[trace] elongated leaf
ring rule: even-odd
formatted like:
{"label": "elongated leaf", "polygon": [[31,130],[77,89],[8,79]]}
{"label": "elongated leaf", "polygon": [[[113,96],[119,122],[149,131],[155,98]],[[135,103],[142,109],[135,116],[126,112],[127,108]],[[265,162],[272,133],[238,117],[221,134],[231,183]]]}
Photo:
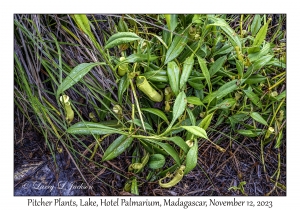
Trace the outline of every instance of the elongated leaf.
{"label": "elongated leaf", "polygon": [[121,79],[118,86],[118,100],[120,104],[122,104],[122,100],[124,96],[123,95],[124,93],[127,89],[129,85],[129,81],[126,73]]}
{"label": "elongated leaf", "polygon": [[180,78],[179,87],[180,91],[183,88],[186,83],[187,82],[192,70],[194,63],[194,54],[191,55],[191,56],[187,58],[184,62],[182,73]]}
{"label": "elongated leaf", "polygon": [[95,63],[84,63],[77,65],[63,81],[59,86],[57,90],[57,95],[59,95],[64,91],[68,89],[78,82],[81,79],[94,67],[100,65],[105,65],[105,63],[99,62]]}
{"label": "elongated leaf", "polygon": [[181,127],[195,135],[203,138],[208,139],[206,132],[204,129],[197,126],[181,126]]}
{"label": "elongated leaf", "polygon": [[256,105],[260,108],[262,108],[262,104],[260,99],[259,98],[255,93],[250,90],[243,90],[243,91],[252,102],[252,103]]}
{"label": "elongated leaf", "polygon": [[217,51],[213,53],[213,57],[217,55],[220,55],[227,54],[233,51],[234,49],[234,48],[231,44],[227,43],[225,44],[224,44],[222,48],[218,49]]}
{"label": "elongated leaf", "polygon": [[263,56],[267,55],[270,51],[271,47],[270,43],[266,43],[259,52],[249,54],[248,57],[251,63],[252,63],[259,59]]}
{"label": "elongated leaf", "polygon": [[212,113],[208,115],[200,122],[199,127],[203,128],[204,130],[208,130],[207,129],[209,126],[213,117],[214,113],[213,111]]}
{"label": "elongated leaf", "polygon": [[237,101],[233,98],[228,98],[222,101],[222,102],[218,104],[214,107],[211,109],[209,110],[211,111],[217,109],[227,109],[234,105],[236,102]]}
{"label": "elongated leaf", "polygon": [[93,34],[92,33],[90,26],[89,21],[86,15],[84,14],[74,14],[74,16],[73,16],[77,25],[85,34],[89,35]]}
{"label": "elongated leaf", "polygon": [[260,46],[263,42],[265,40],[268,28],[268,26],[271,21],[271,20],[270,18],[259,31],[256,36],[253,43],[252,47],[248,49],[248,52],[249,54],[257,52],[260,50]]}
{"label": "elongated leaf", "polygon": [[261,25],[261,19],[259,14],[256,14],[254,17],[254,18],[251,25],[251,32],[252,36],[255,36],[259,29],[260,29]]}
{"label": "elongated leaf", "polygon": [[[109,121],[105,121],[98,123],[86,121],[82,121],[75,124],[70,127],[75,128],[87,128],[85,127],[94,128],[111,129],[119,128],[123,125],[117,123],[119,122],[116,120],[107,120]],[[102,127],[105,126],[107,127]]]}
{"label": "elongated leaf", "polygon": [[119,63],[119,65],[123,63],[137,63],[146,61],[150,61],[150,62],[155,60],[159,57],[150,55],[149,56],[146,54],[131,54],[131,55],[126,58],[126,59]]}
{"label": "elongated leaf", "polygon": [[126,134],[126,132],[122,131],[122,130],[107,126],[98,123],[88,122],[80,122],[73,125],[67,129],[67,133],[81,135],[99,135],[115,133],[122,134]]}
{"label": "elongated leaf", "polygon": [[236,132],[247,137],[255,137],[259,136],[262,132],[260,131],[256,132],[252,130],[248,130],[240,129],[242,130],[237,130]]}
{"label": "elongated leaf", "polygon": [[194,142],[194,144],[190,149],[187,154],[186,159],[186,166],[184,172],[184,174],[188,174],[192,169],[194,169],[197,164],[198,156],[198,143],[196,139]]}
{"label": "elongated leaf", "polygon": [[172,32],[174,31],[177,25],[177,16],[179,15],[175,14],[166,14],[164,15],[167,23],[168,29]]}
{"label": "elongated leaf", "polygon": [[286,91],[285,89],[282,93],[275,97],[275,99],[279,101],[280,100],[286,97]]}
{"label": "elongated leaf", "polygon": [[[131,123],[132,122],[136,125],[140,127],[144,127],[142,125],[142,123],[140,119],[133,119],[135,120],[130,120],[127,122]],[[145,129],[148,130],[152,130],[153,132],[153,128],[146,122],[144,122]]]}
{"label": "elongated leaf", "polygon": [[152,71],[149,71],[141,75],[142,76],[146,77],[148,79],[146,80],[157,82],[166,82],[166,84],[169,80],[168,81],[167,71],[165,70],[156,70]]}
{"label": "elongated leaf", "polygon": [[145,111],[153,114],[161,118],[166,122],[169,123],[168,119],[164,113],[164,112],[161,111],[161,110],[154,108],[141,108],[142,111]]}
{"label": "elongated leaf", "polygon": [[174,159],[177,164],[177,165],[181,165],[181,162],[179,157],[177,153],[171,145],[167,143],[163,143],[161,142],[155,141],[148,139],[147,141],[151,142],[158,145],[164,150]]}
{"label": "elongated leaf", "polygon": [[167,71],[169,82],[170,85],[172,90],[176,96],[178,95],[179,91],[179,81],[180,73],[179,68],[176,63],[172,61],[168,63]]}
{"label": "elongated leaf", "polygon": [[114,128],[109,126],[101,123],[98,123],[86,121],[83,121],[79,122],[75,124],[73,124],[70,128],[69,126],[69,130],[71,127],[72,129],[75,128],[93,128],[108,129],[116,129]]}
{"label": "elongated leaf", "polygon": [[144,149],[151,154],[156,154],[156,153],[164,155],[168,155],[168,153],[166,152],[157,145],[156,144],[152,144],[152,143],[145,140],[139,139],[139,140],[143,146]]}
{"label": "elongated leaf", "polygon": [[130,32],[120,32],[111,36],[107,41],[106,46],[105,44],[105,49],[108,49],[116,46],[122,44],[130,42],[141,39],[137,34]]}
{"label": "elongated leaf", "polygon": [[259,70],[260,69],[266,65],[273,57],[273,55],[268,55],[264,56],[257,60],[253,63],[253,71]]}
{"label": "elongated leaf", "polygon": [[249,85],[253,84],[257,84],[266,80],[266,77],[260,74],[256,74],[258,75],[251,75],[245,82],[245,84],[251,84]]}
{"label": "elongated leaf", "polygon": [[239,77],[239,78],[243,78],[244,69],[244,65],[243,61],[237,60],[236,61],[236,66]]}
{"label": "elongated leaf", "polygon": [[171,125],[182,115],[186,107],[187,102],[186,97],[186,95],[183,91],[179,93],[175,100],[175,102],[173,108],[173,116],[172,120]]}
{"label": "elongated leaf", "polygon": [[224,19],[218,18],[211,16],[209,16],[209,20],[210,19],[214,21],[214,24],[210,24],[209,26],[220,26],[220,27],[225,33],[229,39],[231,43],[234,47],[237,46],[240,48],[238,49],[242,49],[241,44],[241,42],[238,36],[235,32],[227,23]]}
{"label": "elongated leaf", "polygon": [[283,135],[282,136],[282,131],[281,129],[276,139],[276,143],[274,148],[276,148],[276,149],[280,147],[282,143],[282,139]]}
{"label": "elongated leaf", "polygon": [[254,120],[264,125],[268,126],[268,124],[262,116],[257,112],[252,112],[250,115]]}
{"label": "elongated leaf", "polygon": [[204,105],[198,97],[192,96],[190,96],[186,98],[188,103],[191,104],[200,106],[204,106]]}
{"label": "elongated leaf", "polygon": [[194,88],[194,89],[199,90],[203,90],[204,86],[202,83],[201,78],[199,77],[193,77],[191,76],[188,81],[188,84]]}
{"label": "elongated leaf", "polygon": [[126,150],[131,144],[133,140],[133,138],[125,135],[121,135],[115,140],[114,141],[107,149],[104,153],[103,158],[102,156],[102,161],[105,161],[110,160],[118,156]]}
{"label": "elongated leaf", "polygon": [[154,169],[158,169],[163,167],[165,163],[165,157],[163,155],[159,154],[154,154],[150,156],[148,164],[149,166],[149,168]]}
{"label": "elongated leaf", "polygon": [[220,70],[227,58],[227,56],[223,56],[219,58],[218,58],[213,64],[210,68],[209,70],[210,76],[211,77]]}
{"label": "elongated leaf", "polygon": [[186,109],[187,113],[188,113],[189,117],[190,120],[192,125],[195,126],[196,122],[196,119],[193,113],[190,109]]}
{"label": "elongated leaf", "polygon": [[213,92],[212,91],[212,87],[210,79],[210,74],[207,68],[206,61],[200,57],[197,56],[200,67],[205,78],[209,89],[209,93]]}
{"label": "elongated leaf", "polygon": [[219,98],[217,99],[223,98],[223,97],[237,89],[239,85],[240,85],[245,81],[244,79],[242,80],[235,79],[223,85],[216,91],[208,95],[203,99],[203,103],[207,103],[213,100],[215,98]]}
{"label": "elongated leaf", "polygon": [[188,38],[187,33],[188,35],[188,27],[182,34],[181,36],[177,35],[176,36],[172,42],[171,45],[167,51],[165,60],[164,64],[166,64],[168,63],[177,57],[183,50],[187,42]]}
{"label": "elongated leaf", "polygon": [[131,193],[135,195],[139,195],[138,186],[136,177],[134,177],[131,184]]}
{"label": "elongated leaf", "polygon": [[169,141],[171,141],[181,148],[185,153],[187,153],[189,149],[189,147],[186,143],[181,137],[177,136],[173,137],[168,138]]}

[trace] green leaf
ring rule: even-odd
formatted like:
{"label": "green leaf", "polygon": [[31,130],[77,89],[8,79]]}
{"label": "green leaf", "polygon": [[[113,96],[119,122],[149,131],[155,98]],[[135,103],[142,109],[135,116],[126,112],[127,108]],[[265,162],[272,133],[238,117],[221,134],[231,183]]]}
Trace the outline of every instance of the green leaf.
{"label": "green leaf", "polygon": [[213,117],[214,113],[213,111],[212,113],[208,115],[200,122],[199,127],[203,128],[204,130],[208,130],[207,129],[209,126]]}
{"label": "green leaf", "polygon": [[217,50],[217,51],[213,53],[213,57],[217,56],[218,55],[228,54],[229,53],[233,51],[234,49],[234,47],[228,43],[227,43],[222,46],[223,47]]}
{"label": "green leaf", "polygon": [[209,110],[211,111],[217,109],[227,109],[234,105],[236,102],[237,101],[233,98],[228,98],[222,101],[222,102],[218,104],[214,107],[211,109]]}
{"label": "green leaf", "polygon": [[167,143],[163,143],[161,142],[155,141],[148,139],[146,140],[148,141],[155,144],[159,145],[164,150],[174,159],[178,166],[179,165],[180,167],[181,163],[180,159],[177,153],[171,145]]}
{"label": "green leaf", "polygon": [[266,122],[262,116],[258,113],[256,112],[252,112],[250,115],[254,120],[264,125],[268,126],[267,122]]}
{"label": "green leaf", "polygon": [[187,104],[186,95],[183,91],[179,93],[175,100],[175,102],[173,108],[173,116],[172,121],[170,125],[170,126],[173,125],[173,124],[183,113],[185,109]]}
{"label": "green leaf", "polygon": [[252,36],[255,36],[261,26],[261,20],[260,15],[256,14],[254,17],[254,18],[251,25],[251,32]]}
{"label": "green leaf", "polygon": [[190,96],[186,98],[188,103],[191,104],[200,106],[204,106],[204,105],[198,97],[192,96]]}
{"label": "green leaf", "polygon": [[146,77],[147,80],[157,82],[163,82],[168,83],[169,79],[168,81],[167,71],[165,70],[155,70],[153,71],[149,71],[141,75],[142,76]]}
{"label": "green leaf", "polygon": [[189,148],[189,147],[186,143],[181,137],[177,136],[173,137],[168,138],[168,140],[172,141],[174,143],[178,146],[186,153],[188,152]]}
{"label": "green leaf", "polygon": [[204,85],[203,85],[200,77],[190,77],[188,80],[188,84],[194,88],[194,89],[198,90],[202,90],[204,87]]}
{"label": "green leaf", "polygon": [[262,104],[260,99],[259,98],[255,93],[250,90],[243,90],[243,91],[252,102],[254,104],[260,108],[262,108]]}
{"label": "green leaf", "polygon": [[92,33],[90,26],[89,21],[86,15],[84,14],[74,14],[74,16],[73,16],[78,27],[86,34],[90,36]]}
{"label": "green leaf", "polygon": [[235,79],[223,85],[216,91],[209,94],[203,99],[203,103],[207,103],[212,101],[215,98],[219,99],[222,98],[228,94],[232,92],[238,88],[245,80],[244,79],[242,80]]}
{"label": "green leaf", "polygon": [[169,124],[168,118],[166,116],[161,110],[154,108],[141,108],[142,111],[145,111],[153,114],[161,118],[166,122]]}
{"label": "green leaf", "polygon": [[179,68],[175,62],[172,61],[168,63],[167,71],[169,82],[170,85],[172,90],[176,96],[178,95],[179,91],[179,82],[180,72]]}
{"label": "green leaf", "polygon": [[210,74],[208,70],[206,65],[206,61],[200,57],[198,56],[197,56],[200,67],[205,78],[208,85],[209,90],[210,94],[212,91],[212,87],[210,79]]}
{"label": "green leaf", "polygon": [[158,169],[163,167],[165,163],[165,157],[163,155],[159,154],[154,154],[150,156],[148,164],[149,166],[149,168],[154,169]]}
{"label": "green leaf", "polygon": [[249,54],[248,57],[251,63],[252,63],[259,59],[263,56],[267,55],[270,51],[271,47],[270,43],[266,43],[259,52]]}
{"label": "green leaf", "polygon": [[274,148],[277,149],[281,146],[282,142],[282,136],[283,138],[282,131],[281,129],[276,139],[276,143]]}
{"label": "green leaf", "polygon": [[234,47],[237,46],[240,48],[238,49],[242,49],[241,41],[240,41],[239,37],[235,32],[227,23],[224,19],[218,18],[211,16],[209,16],[209,20],[210,18],[213,22],[214,20],[214,24],[207,25],[209,26],[220,26],[220,28],[224,31],[231,43]]}
{"label": "green leaf", "polygon": [[122,134],[127,134],[127,133],[119,129],[117,129],[103,125],[98,123],[88,122],[80,122],[73,125],[67,129],[67,133],[81,135],[99,135],[115,133]]}
{"label": "green leaf", "polygon": [[124,96],[123,95],[124,93],[127,89],[129,85],[129,81],[126,73],[121,79],[119,83],[118,90],[118,100],[120,104],[122,104],[122,100]]}
{"label": "green leaf", "polygon": [[193,113],[190,109],[186,109],[187,113],[188,113],[189,117],[190,120],[192,125],[195,126],[196,122],[196,121],[195,117]]}
{"label": "green leaf", "polygon": [[[136,125],[140,127],[144,127],[142,125],[142,123],[140,119],[135,119],[127,121],[130,123],[132,122]],[[153,128],[146,122],[144,122],[145,129],[148,130],[152,130],[153,132]]]}
{"label": "green leaf", "polygon": [[236,61],[236,66],[239,77],[239,78],[243,78],[244,69],[244,65],[243,61],[237,60]]}
{"label": "green leaf", "polygon": [[203,138],[208,139],[206,132],[204,129],[197,126],[181,126],[181,127],[195,135]]}
{"label": "green leaf", "polygon": [[260,45],[262,44],[266,37],[269,23],[271,22],[271,19],[269,19],[259,31],[256,36],[252,45],[253,46],[249,48],[248,51],[249,54],[257,52],[260,50]]}
{"label": "green leaf", "polygon": [[180,79],[179,85],[179,89],[182,89],[188,80],[189,76],[190,76],[194,63],[194,55],[193,53],[190,57],[186,58],[186,60],[184,62],[182,73]]}
{"label": "green leaf", "polygon": [[209,70],[210,76],[211,77],[220,70],[227,58],[227,56],[223,56],[219,58],[218,58],[213,64],[210,68]]}
{"label": "green leaf", "polygon": [[251,130],[247,130],[241,129],[242,130],[237,130],[236,132],[247,137],[256,137],[262,133],[260,132],[255,132]]}
{"label": "green leaf", "polygon": [[107,149],[104,153],[103,158],[102,156],[102,161],[107,161],[112,159],[118,156],[126,150],[131,144],[133,140],[133,138],[125,135],[121,135],[115,140],[114,141]]}
{"label": "green leaf", "polygon": [[58,87],[57,92],[57,96],[58,96],[64,91],[68,89],[78,82],[82,78],[94,67],[100,65],[105,65],[105,63],[99,62],[95,63],[83,63],[76,66],[63,81]]}
{"label": "green leaf", "polygon": [[266,77],[260,74],[256,74],[258,75],[252,75],[246,79],[245,84],[250,84],[248,85],[257,84],[266,80]]}
{"label": "green leaf", "polygon": [[194,144],[190,149],[187,154],[186,159],[186,166],[184,172],[185,175],[189,173],[192,169],[194,169],[197,164],[198,156],[198,143],[196,139],[195,138]]}
{"label": "green leaf", "polygon": [[178,35],[174,35],[176,36],[172,42],[170,47],[169,47],[167,51],[165,60],[164,64],[166,64],[173,60],[174,59],[182,52],[185,47],[186,44],[188,40],[188,35],[187,37],[188,31],[188,27],[180,36]]}
{"label": "green leaf", "polygon": [[134,177],[131,184],[131,193],[135,195],[139,195],[138,186],[136,177]]}
{"label": "green leaf", "polygon": [[153,144],[152,143],[145,140],[139,139],[139,140],[143,146],[144,149],[151,154],[160,153],[158,154],[167,155],[169,154],[166,152],[157,145]]}
{"label": "green leaf", "polygon": [[119,62],[119,64],[117,65],[119,65],[123,63],[138,63],[146,61],[150,61],[150,62],[155,60],[159,57],[155,56],[154,56],[146,54],[131,54],[130,56],[126,57],[126,59],[121,62]]}
{"label": "green leaf", "polygon": [[105,47],[105,49],[108,49],[116,46],[119,45],[130,42],[135,41],[141,39],[139,36],[134,33],[130,32],[118,32],[110,37],[107,41]]}
{"label": "green leaf", "polygon": [[168,29],[172,32],[174,31],[177,25],[177,16],[179,15],[175,14],[166,14],[164,15],[166,20]]}
{"label": "green leaf", "polygon": [[252,65],[253,67],[253,71],[259,70],[260,69],[266,65],[273,57],[273,55],[267,55],[265,56],[264,56],[255,61]]}

